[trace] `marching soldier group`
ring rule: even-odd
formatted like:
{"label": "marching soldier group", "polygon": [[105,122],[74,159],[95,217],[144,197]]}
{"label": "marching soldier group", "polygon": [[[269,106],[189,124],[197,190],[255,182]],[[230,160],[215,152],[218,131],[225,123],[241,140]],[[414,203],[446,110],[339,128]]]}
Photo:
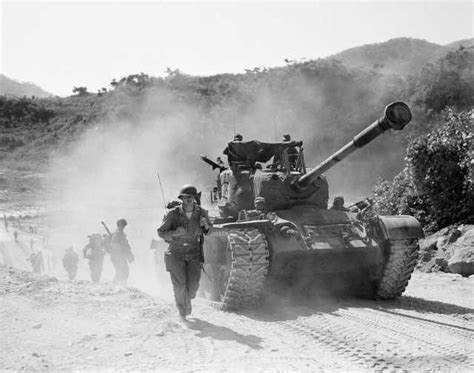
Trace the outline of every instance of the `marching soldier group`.
{"label": "marching soldier group", "polygon": [[[119,219],[116,224],[118,229],[109,236],[105,235],[95,234],[90,235],[88,244],[83,249],[83,257],[89,260],[89,266],[91,274],[91,280],[94,282],[99,282],[101,278],[105,255],[110,253],[110,259],[115,269],[114,284],[126,286],[129,275],[129,263],[134,262],[134,256],[124,230],[127,224],[126,219]],[[74,252],[73,247],[69,247],[66,252],[63,258],[63,265],[68,274],[69,279],[72,280],[76,277],[79,260],[78,254]]]}
{"label": "marching soldier group", "polygon": [[[203,257],[202,251],[204,235],[209,233],[212,227],[207,210],[201,207],[199,201],[199,194],[195,186],[186,185],[181,188],[178,196],[179,200],[167,206],[167,211],[160,226],[157,230],[159,237],[169,244],[164,256],[165,267],[169,273],[174,292],[175,301],[181,319],[185,320],[192,311],[191,300],[195,298],[199,285],[202,267]],[[101,277],[105,255],[109,252],[111,261],[115,269],[114,283],[119,285],[126,286],[129,275],[129,264],[135,260],[124,230],[127,224],[126,219],[118,219],[117,224],[117,230],[109,236],[97,234],[89,235],[89,243],[83,248],[83,256],[89,260],[92,282],[99,282]],[[73,280],[77,273],[79,257],[70,246],[63,257],[63,265],[67,272],[69,279]]]}

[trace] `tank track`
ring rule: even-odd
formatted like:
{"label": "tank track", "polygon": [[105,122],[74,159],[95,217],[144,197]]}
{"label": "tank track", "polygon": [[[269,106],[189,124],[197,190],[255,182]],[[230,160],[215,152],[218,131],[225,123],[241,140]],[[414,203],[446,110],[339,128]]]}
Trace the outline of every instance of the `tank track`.
{"label": "tank track", "polygon": [[231,230],[227,236],[230,253],[230,272],[224,293],[221,299],[223,310],[237,309],[254,305],[261,298],[265,278],[269,267],[269,252],[267,249],[267,242],[263,233],[256,229],[244,229],[240,230]]}
{"label": "tank track", "polygon": [[388,240],[388,258],[375,296],[380,299],[392,299],[398,297],[403,293],[414,270],[417,261],[419,249],[418,239],[401,239],[397,240]]}

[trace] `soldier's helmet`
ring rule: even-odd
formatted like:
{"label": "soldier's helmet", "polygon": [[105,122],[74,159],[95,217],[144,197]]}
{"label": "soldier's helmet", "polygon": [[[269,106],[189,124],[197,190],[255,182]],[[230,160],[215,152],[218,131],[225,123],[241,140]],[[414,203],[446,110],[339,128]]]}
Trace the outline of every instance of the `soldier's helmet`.
{"label": "soldier's helmet", "polygon": [[116,224],[118,228],[119,227],[124,227],[128,224],[126,220],[127,219],[122,218],[122,219],[117,220]]}
{"label": "soldier's helmet", "polygon": [[283,143],[284,142],[288,142],[291,141],[291,137],[290,134],[284,134],[282,138]]}
{"label": "soldier's helmet", "polygon": [[194,185],[187,184],[182,186],[179,193],[178,198],[182,199],[182,197],[187,196],[191,196],[195,198],[197,198],[198,194],[196,187],[192,186]]}
{"label": "soldier's helmet", "polygon": [[240,134],[235,134],[234,137],[233,141],[241,141],[243,140],[243,136]]}

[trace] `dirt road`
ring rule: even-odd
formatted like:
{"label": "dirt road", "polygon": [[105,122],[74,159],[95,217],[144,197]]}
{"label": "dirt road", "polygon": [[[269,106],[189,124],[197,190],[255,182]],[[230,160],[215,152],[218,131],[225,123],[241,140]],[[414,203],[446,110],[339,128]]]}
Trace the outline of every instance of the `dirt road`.
{"label": "dirt road", "polygon": [[[467,307],[405,295],[397,301],[379,302],[351,299],[314,299],[295,305],[283,300],[271,300],[259,310],[238,313],[225,313],[214,308],[213,304],[202,300],[195,302],[192,316],[186,324],[179,322],[171,300],[153,297],[135,289],[123,289],[104,284],[94,284],[84,281],[67,282],[6,267],[0,267],[0,308],[1,322],[0,369],[56,371],[84,370],[237,371],[319,371],[335,370],[346,371],[417,370],[472,371],[474,367],[473,343],[474,331],[473,324],[474,310]],[[473,279],[446,278],[445,285],[458,292],[472,290]],[[426,276],[415,276],[410,288],[411,294],[421,291],[428,282]]]}

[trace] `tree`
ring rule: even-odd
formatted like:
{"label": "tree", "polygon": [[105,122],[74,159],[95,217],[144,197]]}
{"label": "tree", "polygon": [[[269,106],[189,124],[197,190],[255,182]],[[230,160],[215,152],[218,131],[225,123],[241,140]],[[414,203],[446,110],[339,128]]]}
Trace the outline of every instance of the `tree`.
{"label": "tree", "polygon": [[73,88],[72,92],[78,95],[79,96],[84,96],[89,94],[86,87],[82,87],[83,86],[79,87],[73,87]]}
{"label": "tree", "polygon": [[374,191],[377,211],[382,214],[409,214],[418,218],[427,231],[433,231],[457,223],[472,223],[474,216],[471,208],[474,204],[472,152],[472,141],[473,111],[464,111],[458,112],[448,108],[443,114],[445,124],[440,128],[415,139],[408,145],[406,160],[406,168],[390,182],[382,180],[375,186]]}

